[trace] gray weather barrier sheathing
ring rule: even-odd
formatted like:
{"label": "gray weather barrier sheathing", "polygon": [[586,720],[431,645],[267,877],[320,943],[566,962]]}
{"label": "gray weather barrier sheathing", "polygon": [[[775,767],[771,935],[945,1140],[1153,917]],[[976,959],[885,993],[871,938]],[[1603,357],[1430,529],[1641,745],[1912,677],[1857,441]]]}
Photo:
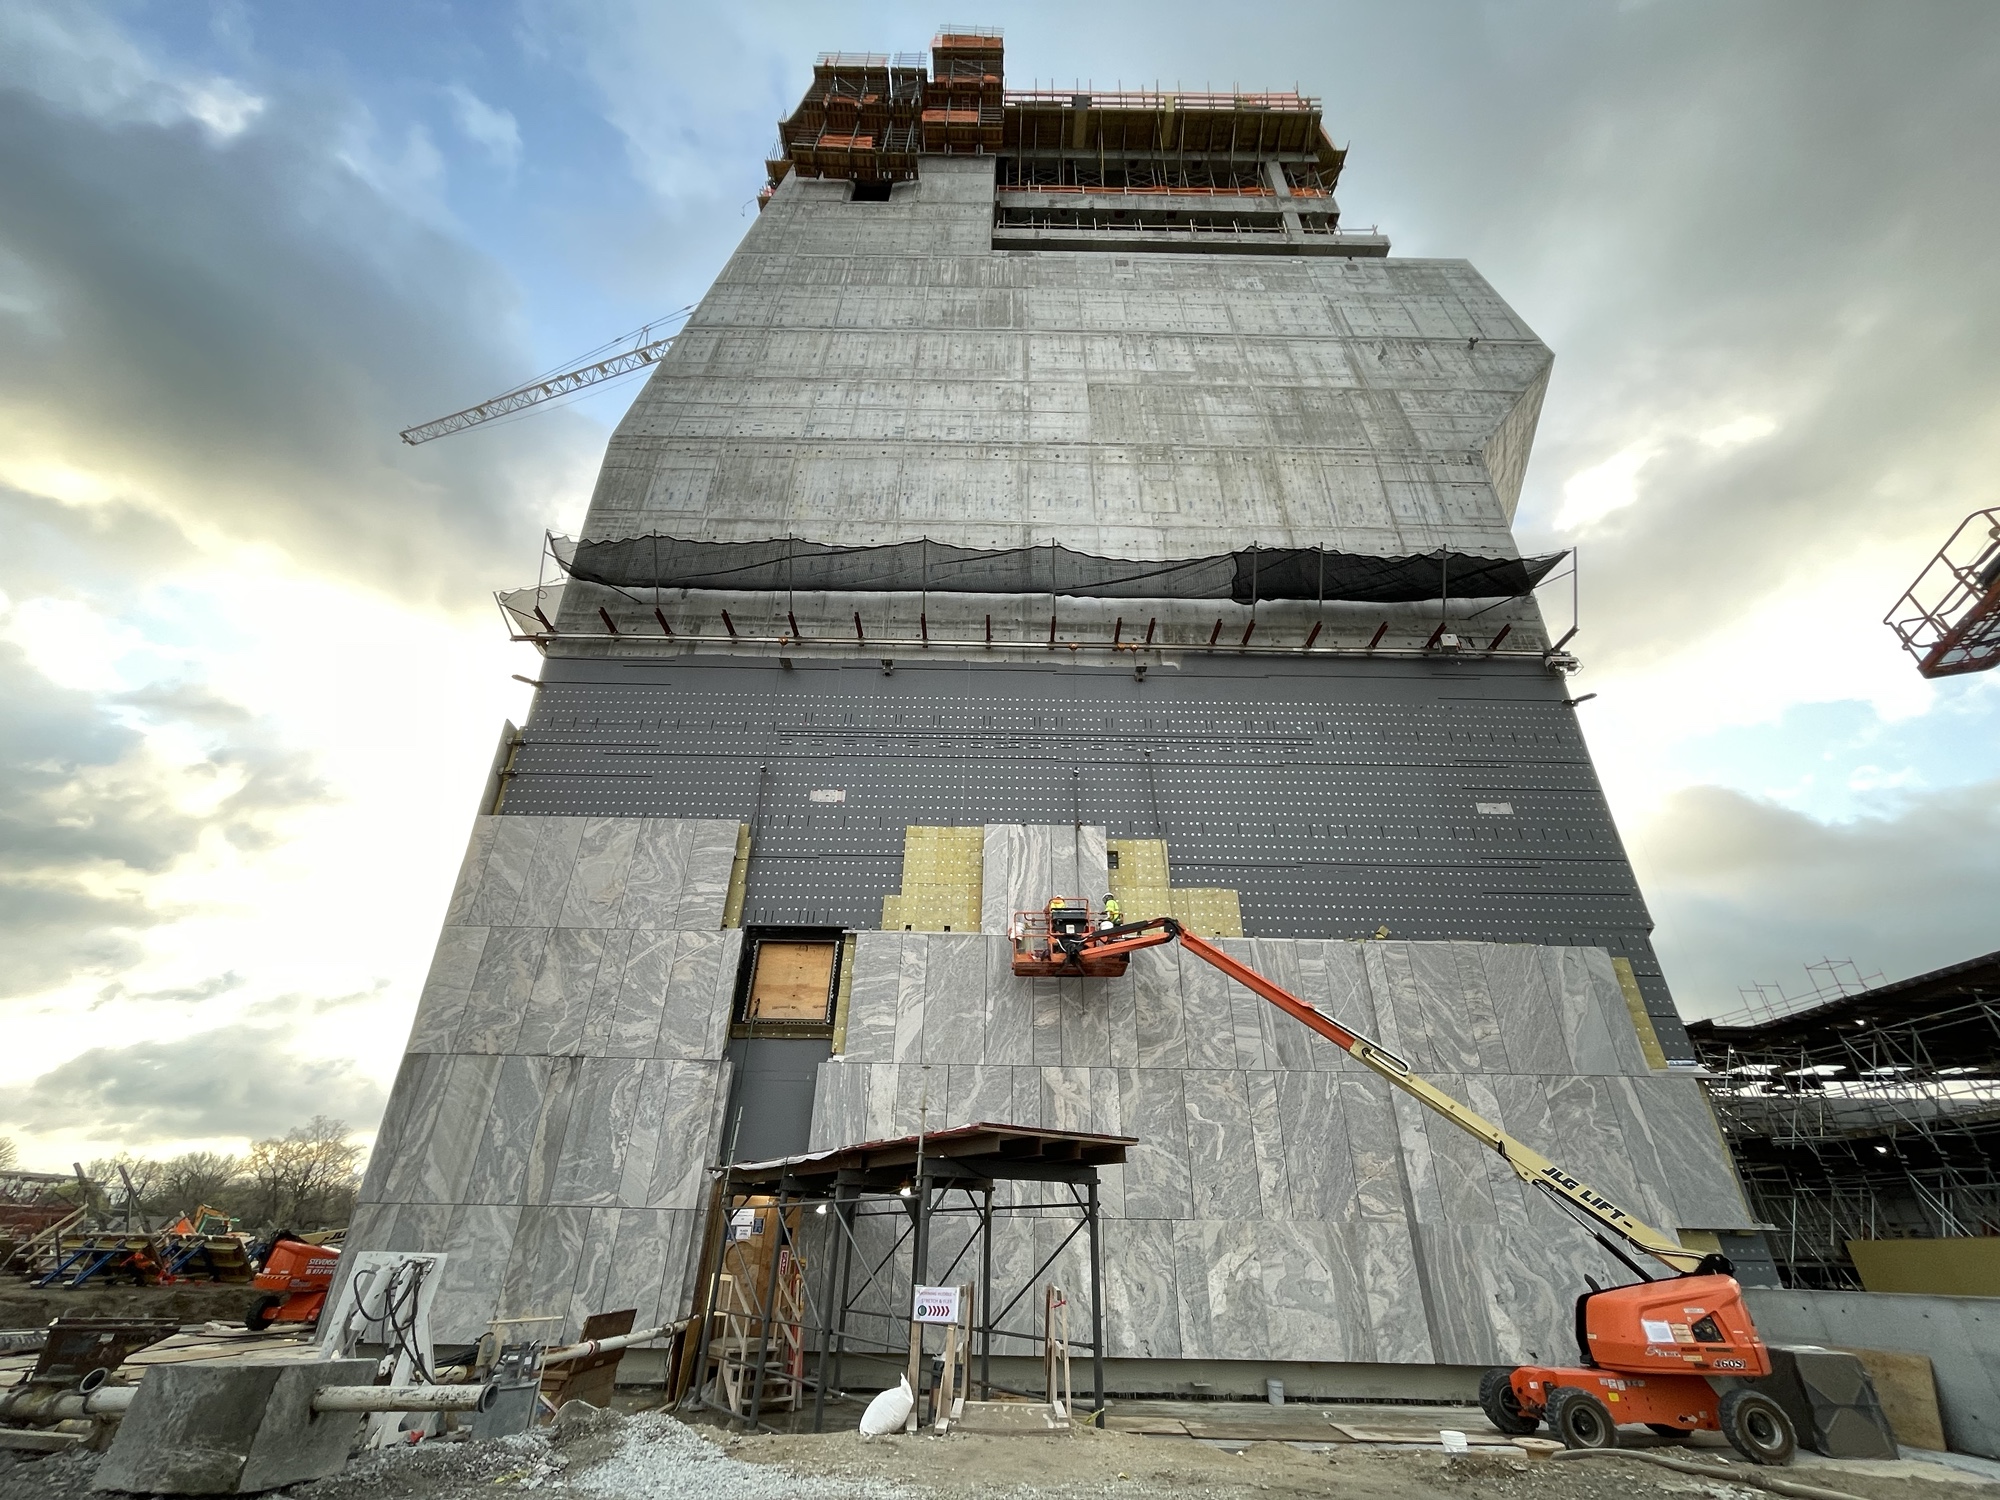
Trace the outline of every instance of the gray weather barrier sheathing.
{"label": "gray weather barrier sheathing", "polygon": [[556,556],[575,579],[614,587],[760,591],[1045,594],[1099,598],[1229,599],[1239,604],[1278,599],[1313,599],[1373,603],[1517,597],[1530,593],[1567,554],[1525,558],[1493,558],[1453,552],[1384,557],[1305,548],[1250,548],[1216,556],[1182,559],[1113,559],[1049,544],[1002,550],[982,550],[923,540],[873,546],[840,546],[790,539],[722,543],[653,535],[574,542],[557,538]]}

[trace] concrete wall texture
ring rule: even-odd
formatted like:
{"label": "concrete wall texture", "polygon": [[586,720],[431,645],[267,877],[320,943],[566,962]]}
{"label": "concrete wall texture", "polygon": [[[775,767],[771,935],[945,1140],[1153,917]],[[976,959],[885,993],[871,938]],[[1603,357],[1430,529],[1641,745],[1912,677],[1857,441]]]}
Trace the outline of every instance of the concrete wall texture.
{"label": "concrete wall texture", "polygon": [[[1465,262],[1207,253],[1020,249],[996,242],[993,160],[930,156],[884,203],[850,203],[844,183],[786,178],[611,439],[584,534],[872,543],[926,538],[995,549],[1044,542],[1126,558],[1191,558],[1263,543],[1396,556],[1447,548],[1506,557],[1550,353]],[[1108,1353],[1121,1358],[1463,1365],[1565,1354],[1582,1277],[1618,1274],[1583,1232],[1464,1137],[1186,954],[1155,949],[1112,982],[1015,979],[1003,931],[1011,911],[1106,886],[1105,828],[1082,813],[1060,826],[982,816],[906,820],[985,825],[980,932],[858,931],[842,1051],[812,1081],[811,1145],[826,1146],[981,1120],[1136,1135],[1131,1161],[1105,1174]],[[752,649],[599,630],[596,609],[635,603],[571,582],[547,653],[600,658],[527,733],[512,807],[479,818],[367,1180],[350,1244],[446,1250],[451,1257],[439,1335],[469,1339],[490,1319],[638,1306],[641,1323],[688,1306],[706,1169],[723,1159],[733,1096],[728,1042],[744,934],[729,925],[732,873],[758,911],[761,862],[736,863],[787,787],[844,784],[810,760],[844,755],[838,731],[780,730],[770,704],[689,659]],[[1519,935],[1556,941],[1336,941],[1277,912],[1231,949],[1653,1222],[1670,1229],[1747,1229],[1742,1200],[1697,1081],[1648,1064],[1607,951],[1561,944],[1559,923]],[[701,678],[714,735],[745,738],[741,808],[704,778],[631,750],[663,671]],[[1528,651],[1493,688],[1534,722],[1574,724],[1534,654],[1548,638],[1531,599],[1492,612]],[[1013,776],[1064,775],[1076,727],[1042,714],[1005,738]],[[856,725],[853,691],[801,670],[779,684],[800,724]],[[863,864],[843,820],[869,820],[864,777],[854,805],[779,807],[787,828],[825,818],[824,859]],[[993,603],[934,593],[867,604],[964,633]],[[1021,1217],[1000,1228],[1001,1277],[1031,1273],[1057,1221]],[[699,816],[605,816],[607,775],[655,812],[700,781]],[[1446,936],[1494,937],[1476,882],[1440,905]],[[1166,836],[1190,866],[1223,868],[1235,855],[1199,820]],[[781,620],[782,594],[638,599]],[[873,655],[850,636],[787,646],[805,657]],[[1213,736],[1161,712],[1152,732],[1213,751]],[[1546,758],[1525,731],[1479,765]],[[910,749],[909,786],[952,778]],[[1087,1287],[1075,1247],[1051,1274]],[[1658,971],[1635,949],[1634,967],[1664,1007]],[[1166,635],[1158,648],[1168,668],[1195,637]],[[972,657],[957,692],[979,694],[984,668]],[[1459,657],[1438,671],[1478,676],[1481,662]],[[1148,682],[1171,706],[1173,673]],[[894,732],[930,723],[909,707]]]}
{"label": "concrete wall texture", "polygon": [[1932,1362],[1946,1440],[1953,1450],[2000,1460],[2000,1306],[1991,1298],[1751,1288],[1745,1294],[1759,1330],[1769,1342],[1904,1351],[1926,1355]]}
{"label": "concrete wall texture", "polygon": [[995,251],[991,159],[934,158],[886,204],[847,203],[845,183],[787,178],[612,437],[584,531],[594,539],[657,533],[726,541],[786,537],[851,544],[931,538],[996,549],[1058,539],[1077,550],[1124,557],[1200,557],[1255,543],[1399,555],[1448,546],[1484,555],[1516,555],[1509,528],[1552,356],[1467,262]]}

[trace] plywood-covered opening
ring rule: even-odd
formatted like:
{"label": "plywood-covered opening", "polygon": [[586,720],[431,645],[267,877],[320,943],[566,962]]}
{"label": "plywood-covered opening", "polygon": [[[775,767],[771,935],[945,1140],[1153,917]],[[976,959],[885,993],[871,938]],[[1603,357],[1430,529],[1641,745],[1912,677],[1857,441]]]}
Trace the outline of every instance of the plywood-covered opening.
{"label": "plywood-covered opening", "polygon": [[738,1035],[830,1036],[834,1022],[844,934],[836,929],[800,928],[755,928],[748,932],[734,1018]]}

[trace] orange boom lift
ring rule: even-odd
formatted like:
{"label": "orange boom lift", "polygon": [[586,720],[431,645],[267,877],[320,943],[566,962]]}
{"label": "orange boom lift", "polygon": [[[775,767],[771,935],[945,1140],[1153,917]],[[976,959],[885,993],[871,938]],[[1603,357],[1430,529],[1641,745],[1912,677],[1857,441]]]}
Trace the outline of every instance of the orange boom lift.
{"label": "orange boom lift", "polygon": [[[1576,1300],[1577,1364],[1490,1369],[1481,1380],[1481,1406],[1499,1431],[1525,1436],[1543,1423],[1569,1448],[1614,1447],[1620,1423],[1642,1423],[1661,1433],[1719,1430],[1742,1456],[1759,1465],[1789,1463],[1796,1447],[1796,1433],[1783,1408],[1768,1395],[1741,1383],[1719,1393],[1714,1378],[1752,1379],[1770,1374],[1772,1366],[1726,1258],[1685,1248],[1420,1077],[1395,1053],[1345,1027],[1167,916],[1120,924],[1097,918],[1079,898],[1057,897],[1041,912],[1017,913],[1011,928],[1014,974],[1045,977],[1114,977],[1125,972],[1131,953],[1173,941],[1344,1050],[1357,1061],[1499,1154],[1522,1180],[1545,1192],[1591,1228],[1600,1243],[1642,1280],[1633,1284],[1587,1291]],[[1654,1280],[1611,1237],[1663,1264],[1672,1275]]]}

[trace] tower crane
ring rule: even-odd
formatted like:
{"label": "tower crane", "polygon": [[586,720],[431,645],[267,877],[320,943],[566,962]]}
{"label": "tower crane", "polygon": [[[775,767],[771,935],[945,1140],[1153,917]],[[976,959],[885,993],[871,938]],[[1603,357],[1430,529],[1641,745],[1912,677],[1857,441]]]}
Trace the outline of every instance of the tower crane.
{"label": "tower crane", "polygon": [[654,330],[662,324],[676,322],[692,311],[692,305],[639,328],[566,363],[572,367],[537,378],[473,406],[405,429],[398,435],[411,447],[497,419],[648,367],[659,360],[674,342],[674,334],[654,338]]}
{"label": "tower crane", "polygon": [[[1747,1383],[1719,1392],[1711,1378],[1746,1381],[1772,1373],[1772,1363],[1725,1256],[1688,1249],[1419,1076],[1393,1051],[1350,1029],[1168,916],[1121,923],[1094,914],[1083,898],[1055,896],[1041,912],[1017,912],[1010,927],[1013,974],[1037,977],[1111,977],[1125,973],[1131,953],[1173,942],[1327,1039],[1396,1088],[1495,1152],[1522,1181],[1548,1194],[1593,1232],[1599,1243],[1641,1279],[1629,1285],[1591,1289],[1576,1300],[1577,1364],[1500,1367],[1485,1372],[1479,1394],[1486,1415],[1500,1431],[1523,1436],[1543,1423],[1570,1448],[1614,1447],[1619,1423],[1644,1423],[1663,1434],[1719,1429],[1742,1456],[1758,1464],[1789,1463],[1796,1446],[1796,1431],[1780,1403]],[[1613,1238],[1673,1273],[1653,1278]]]}

